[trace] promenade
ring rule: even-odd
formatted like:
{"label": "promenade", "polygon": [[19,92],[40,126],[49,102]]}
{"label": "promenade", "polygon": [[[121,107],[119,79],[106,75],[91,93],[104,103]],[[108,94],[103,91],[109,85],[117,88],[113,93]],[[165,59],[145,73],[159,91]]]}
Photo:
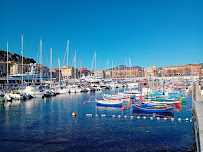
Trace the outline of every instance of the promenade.
{"label": "promenade", "polygon": [[[197,123],[197,132],[196,136],[200,135],[199,136],[199,143],[196,145],[200,145],[197,148],[197,150],[203,152],[203,96],[201,96],[201,90],[200,90],[198,82],[196,82],[194,90],[194,99],[193,97],[194,108],[196,113]],[[198,142],[198,140],[195,141]]]}

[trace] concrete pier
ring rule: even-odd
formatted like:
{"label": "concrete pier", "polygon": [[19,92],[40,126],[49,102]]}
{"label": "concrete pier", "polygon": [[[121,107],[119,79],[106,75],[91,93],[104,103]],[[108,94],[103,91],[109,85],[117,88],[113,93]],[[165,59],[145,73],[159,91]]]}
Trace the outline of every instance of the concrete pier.
{"label": "concrete pier", "polygon": [[201,90],[200,90],[198,82],[197,81],[194,85],[193,92],[194,90],[193,95],[193,102],[194,112],[193,116],[196,121],[194,121],[195,134],[196,138],[197,151],[199,151],[203,152],[203,96],[201,94]]}

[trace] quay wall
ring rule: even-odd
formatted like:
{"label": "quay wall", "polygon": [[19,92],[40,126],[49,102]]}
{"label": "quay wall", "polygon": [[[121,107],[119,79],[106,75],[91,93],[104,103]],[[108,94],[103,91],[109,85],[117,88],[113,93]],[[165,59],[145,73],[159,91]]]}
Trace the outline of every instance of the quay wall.
{"label": "quay wall", "polygon": [[192,96],[193,96],[192,100],[193,104],[193,109],[192,113],[193,113],[194,124],[194,128],[196,140],[196,144],[197,150],[199,152],[203,152],[203,96],[201,94],[201,86],[199,86],[199,82],[197,81],[193,83],[193,92]]}

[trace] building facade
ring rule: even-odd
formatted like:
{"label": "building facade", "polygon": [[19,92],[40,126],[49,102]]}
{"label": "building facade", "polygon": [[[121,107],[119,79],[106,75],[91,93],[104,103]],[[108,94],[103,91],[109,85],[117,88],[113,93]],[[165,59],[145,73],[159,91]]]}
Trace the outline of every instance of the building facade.
{"label": "building facade", "polygon": [[185,76],[193,74],[194,75],[199,75],[201,72],[201,65],[193,64],[195,65],[191,65],[175,66],[168,66],[164,68],[163,67],[163,72],[165,76],[172,76],[185,75]]}

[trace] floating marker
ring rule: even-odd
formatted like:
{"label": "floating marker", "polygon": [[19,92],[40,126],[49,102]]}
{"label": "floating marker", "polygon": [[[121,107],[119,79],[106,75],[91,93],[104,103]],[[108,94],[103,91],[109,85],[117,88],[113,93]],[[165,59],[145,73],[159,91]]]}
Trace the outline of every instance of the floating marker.
{"label": "floating marker", "polygon": [[153,117],[150,117],[150,120],[153,120]]}
{"label": "floating marker", "polygon": [[112,115],[113,118],[115,118],[115,115]]}
{"label": "floating marker", "polygon": [[171,121],[174,121],[174,118],[171,118]]}
{"label": "floating marker", "polygon": [[126,114],[124,117],[125,118],[127,118]]}
{"label": "floating marker", "polygon": [[106,115],[105,114],[101,114],[101,117],[105,117]]}
{"label": "floating marker", "polygon": [[86,102],[83,102],[84,105],[86,105]]}
{"label": "floating marker", "polygon": [[98,114],[94,115],[97,117],[98,117]]}
{"label": "floating marker", "polygon": [[157,120],[160,120],[160,117],[157,117]]}
{"label": "floating marker", "polygon": [[120,108],[123,110],[121,111],[125,111],[125,107]]}
{"label": "floating marker", "polygon": [[140,116],[137,116],[137,119],[140,119]]}
{"label": "floating marker", "polygon": [[133,116],[131,116],[131,119],[133,119]]}
{"label": "floating marker", "polygon": [[190,122],[192,122],[192,119],[190,119]]}
{"label": "floating marker", "polygon": [[92,114],[86,114],[86,117],[92,117]]}
{"label": "floating marker", "polygon": [[164,117],[164,120],[167,120],[167,117]]}
{"label": "floating marker", "polygon": [[76,112],[73,112],[72,115],[72,117],[76,117]]}
{"label": "floating marker", "polygon": [[179,123],[181,120],[181,118],[178,118]]}
{"label": "floating marker", "polygon": [[186,118],[186,122],[189,122],[189,118]]}
{"label": "floating marker", "polygon": [[146,119],[146,116],[143,116],[143,119]]}
{"label": "floating marker", "polygon": [[121,115],[118,115],[118,118],[121,118]]}

